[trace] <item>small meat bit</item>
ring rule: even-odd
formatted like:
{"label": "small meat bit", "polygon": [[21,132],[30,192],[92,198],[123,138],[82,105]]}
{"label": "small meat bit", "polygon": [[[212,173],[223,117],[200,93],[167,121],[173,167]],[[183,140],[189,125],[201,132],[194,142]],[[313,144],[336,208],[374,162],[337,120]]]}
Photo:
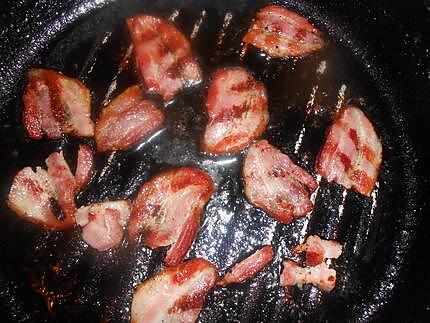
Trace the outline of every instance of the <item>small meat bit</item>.
{"label": "small meat bit", "polygon": [[130,202],[123,200],[111,201],[93,204],[79,208],[76,213],[76,223],[82,227],[82,237],[85,242],[92,247],[100,251],[104,251],[114,247],[122,241],[124,228],[129,218],[131,210]]}
{"label": "small meat bit", "polygon": [[342,245],[336,241],[329,240],[325,240],[315,235],[312,235],[307,238],[305,243],[297,246],[294,250],[296,253],[300,253],[304,252],[306,255],[306,264],[309,266],[315,266],[321,263],[326,259],[337,259],[341,255],[342,251]]}
{"label": "small meat bit", "polygon": [[78,192],[82,190],[84,186],[88,183],[91,177],[93,171],[94,163],[94,156],[92,151],[90,147],[86,145],[80,144],[78,152],[77,163],[75,175],[76,187],[76,191]]}
{"label": "small meat bit", "polygon": [[71,217],[66,217],[59,219],[56,215],[53,208],[52,201],[56,196],[55,186],[47,172],[38,166],[35,173],[30,167],[26,167],[16,174],[9,192],[7,203],[9,208],[19,216],[29,221],[40,225],[48,229],[59,230],[64,230],[73,226],[75,220]]}
{"label": "small meat bit", "polygon": [[239,283],[243,282],[252,278],[273,260],[274,254],[273,248],[271,245],[267,245],[258,250],[248,257],[240,262],[234,265],[225,275],[223,279],[217,282],[217,285],[226,286],[230,284]]}
{"label": "small meat bit", "polygon": [[127,89],[117,97],[106,107],[102,110],[100,118],[96,124],[95,134],[95,138],[97,145],[97,150],[101,151],[122,150],[126,150],[141,141],[149,137],[154,131],[160,127],[164,120],[163,114],[152,101],[143,99],[143,94],[141,90],[138,86],[132,86]]}
{"label": "small meat bit", "polygon": [[300,167],[294,164],[292,160],[265,140],[261,140],[250,147],[246,155],[243,168],[243,174],[245,190],[245,194],[249,202],[254,205],[261,208],[276,220],[286,224],[292,222],[295,218],[306,214],[313,209],[313,205],[310,199],[310,194],[316,190],[317,184],[313,177]]}
{"label": "small meat bit", "polygon": [[222,154],[230,153],[238,151],[248,146],[253,140],[261,135],[265,130],[269,120],[268,105],[266,90],[263,84],[256,81],[248,70],[239,67],[221,69],[213,75],[208,91],[206,106],[206,111],[209,120],[205,130],[202,145],[204,150],[211,153]]}
{"label": "small meat bit", "polygon": [[272,57],[285,57],[305,56],[315,52],[323,48],[325,43],[319,31],[303,17],[283,7],[274,5],[270,5],[261,9],[258,13],[254,22],[243,39],[245,45],[250,44],[262,50]]}
{"label": "small meat bit", "polygon": [[[30,167],[26,167],[16,174],[9,192],[7,203],[10,209],[23,218],[49,229],[58,230],[64,230],[70,228],[75,222],[75,214],[76,210],[75,197],[79,192],[81,188],[70,170],[69,166],[65,160],[62,152],[54,152],[48,156],[45,162],[47,166],[47,172],[38,166],[35,173]],[[81,167],[78,160],[77,172]],[[86,185],[81,177],[81,184]]]}
{"label": "small meat bit", "polygon": [[164,100],[168,101],[172,99],[178,91],[185,87],[190,86],[201,82],[201,73],[199,65],[192,55],[191,51],[191,47],[188,41],[177,28],[168,21],[155,16],[145,15],[138,15],[127,19],[128,30],[134,47],[134,57],[135,63],[142,81],[147,89],[161,94]]}
{"label": "small meat bit", "polygon": [[138,286],[133,296],[131,308],[131,323],[171,322],[195,322],[200,314],[206,296],[213,288],[218,277],[218,272],[217,268],[205,259],[196,258],[173,267],[169,267],[156,274]]}
{"label": "small meat bit", "polygon": [[63,133],[72,133],[77,136],[84,137],[90,137],[94,135],[94,125],[90,117],[91,113],[91,103],[89,90],[78,80],[63,75],[55,71],[46,69],[31,69],[28,73],[28,82],[23,97],[24,108],[23,111],[23,124],[30,138],[35,139],[40,139],[45,135],[50,139],[59,139]]}
{"label": "small meat bit", "polygon": [[280,277],[280,285],[286,288],[286,293],[289,293],[289,287],[296,285],[301,289],[304,284],[310,284],[314,285],[323,291],[329,292],[335,287],[336,279],[336,270],[329,268],[327,264],[323,262],[316,266],[303,268],[303,267],[298,266],[296,262],[289,260],[283,262],[283,270]]}
{"label": "small meat bit", "polygon": [[183,167],[166,171],[155,176],[141,187],[133,204],[132,212],[128,227],[129,237],[132,243],[136,243],[142,234],[143,244],[151,248],[170,246],[163,262],[168,266],[174,266],[182,261],[194,240],[200,226],[200,218],[204,207],[210,198],[214,190],[214,185],[210,176],[202,170],[192,167]]}
{"label": "small meat bit", "polygon": [[352,188],[363,195],[370,196],[376,181],[382,159],[382,146],[378,137],[371,123],[362,111],[358,108],[351,105],[348,105],[340,111],[337,119],[329,129],[326,141],[319,153],[316,162],[316,171],[330,182],[335,182],[343,186],[348,189]]}

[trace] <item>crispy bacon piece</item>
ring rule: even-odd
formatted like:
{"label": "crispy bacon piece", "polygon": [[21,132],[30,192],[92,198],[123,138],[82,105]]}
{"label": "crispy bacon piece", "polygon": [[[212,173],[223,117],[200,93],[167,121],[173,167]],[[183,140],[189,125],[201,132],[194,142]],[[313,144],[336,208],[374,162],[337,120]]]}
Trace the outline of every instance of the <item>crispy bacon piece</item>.
{"label": "crispy bacon piece", "polygon": [[262,50],[272,57],[280,57],[305,56],[317,51],[324,47],[325,43],[319,31],[303,17],[283,7],[274,5],[270,5],[261,9],[258,13],[254,22],[243,39],[246,44],[250,44]]}
{"label": "crispy bacon piece", "polygon": [[163,123],[164,117],[162,113],[151,100],[143,100],[143,94],[138,86],[132,86],[127,89],[102,110],[100,118],[96,124],[95,137],[98,151],[121,150],[125,150],[148,137]]}
{"label": "crispy bacon piece", "polygon": [[279,221],[287,224],[293,221],[295,217],[304,215],[312,209],[313,205],[310,199],[310,193],[316,190],[317,184],[311,175],[297,165],[285,154],[268,143],[267,140],[261,140],[250,147],[245,158],[243,169],[243,174],[245,186],[245,194],[250,203],[261,208],[274,218]]}
{"label": "crispy bacon piece", "polygon": [[316,163],[316,169],[319,174],[324,177],[330,182],[334,181],[348,189],[352,188],[356,191],[364,195],[369,196],[372,191],[376,181],[382,159],[382,146],[378,137],[371,123],[362,111],[354,106],[348,105],[341,110],[337,119],[329,130],[326,141],[318,155]]}
{"label": "crispy bacon piece", "polygon": [[273,260],[274,254],[273,247],[270,245],[268,245],[258,250],[248,257],[240,262],[236,264],[227,272],[222,280],[217,283],[218,285],[225,286],[235,283],[240,283],[250,279],[256,275],[260,271]]}
{"label": "crispy bacon piece", "polygon": [[196,258],[173,267],[170,267],[163,270],[153,276],[138,286],[134,294],[131,307],[131,323],[171,322],[194,322],[196,321],[203,306],[204,298],[214,286],[218,276],[217,268],[209,262],[203,259]]}
{"label": "crispy bacon piece", "polygon": [[91,177],[93,171],[94,163],[94,158],[93,153],[90,147],[83,144],[79,146],[76,170],[75,175],[76,189],[78,193],[89,181]]}
{"label": "crispy bacon piece", "polygon": [[305,284],[312,284],[314,285],[323,291],[329,292],[335,287],[336,279],[336,270],[328,268],[327,264],[323,262],[316,266],[312,267],[307,267],[305,268],[298,266],[294,261],[288,260],[283,262],[283,270],[281,274],[280,280],[280,284],[286,288],[287,294],[289,287],[296,285],[300,288]]}
{"label": "crispy bacon piece", "polygon": [[34,139],[41,139],[45,133],[49,139],[59,139],[63,133],[72,133],[77,136],[86,137],[90,137],[94,135],[94,124],[90,118],[91,110],[89,90],[78,80],[67,77],[55,71],[46,69],[31,69],[28,73],[28,83],[23,96],[24,109],[23,112],[23,123],[29,136]]}
{"label": "crispy bacon piece", "polygon": [[66,216],[61,219],[56,215],[54,202],[57,195],[55,186],[47,172],[38,166],[35,173],[30,167],[26,167],[17,173],[13,181],[8,197],[7,203],[10,209],[22,218],[50,229],[61,230],[67,229],[73,225],[74,221],[72,217]]}
{"label": "crispy bacon piece", "polygon": [[210,176],[200,169],[191,167],[183,167],[166,171],[154,177],[141,187],[133,205],[131,217],[128,226],[129,237],[132,242],[137,242],[140,236],[143,235],[143,243],[150,248],[156,248],[166,246],[171,246],[166,255],[164,263],[169,266],[175,265],[181,262],[194,240],[200,225],[200,216],[205,205],[214,191],[214,185]]}
{"label": "crispy bacon piece", "polygon": [[76,223],[82,227],[82,237],[85,242],[92,247],[100,251],[104,251],[116,246],[120,243],[123,237],[124,228],[130,215],[131,209],[130,202],[123,200],[113,201],[92,204],[79,208],[76,213]]}
{"label": "crispy bacon piece", "polygon": [[266,92],[264,85],[254,79],[250,72],[243,68],[239,67],[221,69],[214,74],[208,90],[208,95],[206,103],[206,110],[209,120],[203,139],[203,146],[204,150],[213,153],[221,154],[234,152],[246,147],[256,138],[260,136],[264,131],[269,121],[268,104]]}
{"label": "crispy bacon piece", "polygon": [[342,251],[342,245],[336,241],[326,240],[322,239],[316,235],[312,235],[307,238],[305,243],[299,245],[295,248],[295,252],[300,253],[304,252],[306,255],[306,264],[309,266],[315,266],[321,263],[326,259],[330,259],[332,258],[337,259],[341,255]]}
{"label": "crispy bacon piece", "polygon": [[201,72],[198,64],[192,55],[190,45],[188,41],[177,28],[169,22],[158,17],[147,15],[139,15],[128,19],[127,22],[129,32],[134,48],[135,63],[141,78],[146,87],[151,91],[155,91],[161,94],[166,101],[171,100],[175,95],[179,91],[184,87],[193,85],[201,81]]}

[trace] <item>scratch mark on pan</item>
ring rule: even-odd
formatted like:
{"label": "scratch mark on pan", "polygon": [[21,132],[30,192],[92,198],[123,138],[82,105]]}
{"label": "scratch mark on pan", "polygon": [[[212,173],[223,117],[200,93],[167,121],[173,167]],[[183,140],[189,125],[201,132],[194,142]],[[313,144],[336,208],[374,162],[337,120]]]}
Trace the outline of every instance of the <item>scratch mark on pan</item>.
{"label": "scratch mark on pan", "polygon": [[113,33],[109,31],[110,32],[105,32],[103,37],[100,42],[95,43],[92,48],[79,74],[79,78],[83,81],[85,81],[92,72],[97,62],[97,53],[103,45],[105,45]]}
{"label": "scratch mark on pan", "polygon": [[116,89],[117,85],[117,81],[118,77],[128,64],[128,62],[133,50],[133,46],[131,44],[127,49],[121,61],[116,74],[115,75],[110,85],[109,86],[105,96],[102,102],[102,106],[106,106],[109,102],[111,98],[112,92]]}
{"label": "scratch mark on pan", "polygon": [[365,236],[365,239],[367,239],[369,232],[372,220],[373,220],[375,210],[377,206],[377,201],[379,190],[379,182],[378,180],[375,184],[375,188],[373,190],[371,194],[372,202],[371,209],[368,218],[368,223]]}
{"label": "scratch mark on pan", "polygon": [[345,84],[342,84],[339,90],[338,94],[338,98],[335,109],[335,112],[338,112],[343,105],[344,104],[346,88],[347,88]]}
{"label": "scratch mark on pan", "polygon": [[219,46],[221,45],[223,41],[225,36],[226,30],[230,24],[233,17],[233,15],[231,12],[227,12],[224,17],[224,19],[221,30],[218,36],[217,41],[217,45]]}
{"label": "scratch mark on pan", "polygon": [[206,11],[204,10],[202,10],[199,18],[194,25],[193,28],[192,32],[190,36],[191,39],[194,39],[197,35],[200,27],[206,14]]}
{"label": "scratch mark on pan", "polygon": [[101,171],[99,177],[99,179],[102,179],[105,174],[107,170],[111,165],[111,164],[117,153],[117,151],[112,151],[114,152],[111,152],[106,163],[106,164]]}
{"label": "scratch mark on pan", "polygon": [[172,22],[176,21],[175,20],[178,16],[180,12],[178,9],[175,9],[169,17],[168,20]]}

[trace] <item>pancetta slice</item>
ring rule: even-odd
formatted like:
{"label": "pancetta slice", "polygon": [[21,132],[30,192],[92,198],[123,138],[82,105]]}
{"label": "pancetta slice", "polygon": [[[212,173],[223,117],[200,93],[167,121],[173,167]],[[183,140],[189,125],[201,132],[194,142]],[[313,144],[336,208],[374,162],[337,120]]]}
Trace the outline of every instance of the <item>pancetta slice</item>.
{"label": "pancetta slice", "polygon": [[204,303],[204,298],[214,286],[218,276],[218,272],[216,267],[204,259],[196,258],[173,267],[169,267],[161,271],[139,285],[134,293],[131,308],[131,323],[178,322],[191,323],[197,320]]}
{"label": "pancetta slice", "polygon": [[125,227],[130,215],[131,209],[130,202],[123,200],[112,201],[97,203],[79,208],[76,213],[76,223],[82,227],[82,237],[85,242],[92,247],[100,251],[104,251],[116,246],[122,241],[124,228]]}
{"label": "pancetta slice", "polygon": [[258,250],[248,257],[240,262],[234,265],[217,284],[222,286],[226,286],[230,284],[239,283],[243,282],[252,278],[273,260],[274,254],[273,247],[270,245],[268,245]]}
{"label": "pancetta slice", "polygon": [[303,17],[283,7],[275,5],[270,5],[261,9],[257,14],[254,22],[246,34],[243,39],[244,43],[252,45],[262,50],[272,57],[286,57],[305,56],[317,51],[324,47],[325,43],[320,32]]}
{"label": "pancetta slice", "polygon": [[243,168],[243,174],[245,190],[245,194],[249,202],[254,205],[261,208],[274,218],[279,221],[287,224],[293,221],[295,217],[302,216],[312,210],[313,205],[310,199],[310,194],[317,189],[317,184],[313,177],[300,167],[296,165],[288,156],[268,143],[267,140],[261,140],[250,147],[246,155]]}
{"label": "pancetta slice", "polygon": [[26,167],[16,174],[9,192],[7,203],[10,209],[23,218],[34,223],[41,225],[49,229],[62,230],[71,227],[74,223],[74,218],[67,216],[60,216],[56,211],[56,199],[57,195],[55,185],[46,171],[37,166],[35,173],[30,167]]}
{"label": "pancetta slice", "polygon": [[306,256],[306,264],[309,266],[315,266],[321,263],[326,259],[337,259],[341,255],[342,251],[342,245],[336,241],[330,240],[325,240],[315,235],[312,235],[307,238],[305,243],[299,245],[295,248],[295,252],[300,253],[304,252]]}
{"label": "pancetta slice", "polygon": [[168,21],[155,16],[145,15],[137,15],[127,20],[128,29],[134,48],[134,59],[141,78],[145,86],[148,90],[157,92],[161,94],[164,100],[168,101],[172,99],[178,91],[185,87],[191,86],[201,81],[201,73],[199,65],[192,55],[190,45],[188,41],[179,30]]}
{"label": "pancetta slice", "polygon": [[209,120],[205,130],[202,146],[204,150],[211,153],[222,154],[234,152],[238,151],[248,146],[252,141],[263,133],[269,121],[268,104],[266,92],[264,85],[256,81],[249,71],[240,67],[221,69],[214,74],[208,90],[208,94],[206,104],[206,111]]}
{"label": "pancetta slice", "polygon": [[310,267],[301,267],[297,265],[294,261],[288,260],[283,262],[283,270],[280,277],[280,284],[287,289],[292,286],[297,285],[300,289],[305,284],[311,284],[326,292],[330,292],[335,286],[336,280],[336,270],[329,268],[327,264],[323,262],[316,266]]}
{"label": "pancetta slice", "polygon": [[23,124],[30,138],[37,139],[41,139],[44,134],[50,139],[59,139],[63,133],[72,133],[77,136],[84,137],[90,137],[94,135],[94,125],[90,117],[91,113],[91,103],[89,90],[78,80],[63,75],[55,71],[46,69],[31,69],[28,73],[28,82],[23,97],[24,108],[23,111]]}
{"label": "pancetta slice", "polygon": [[90,147],[83,144],[79,146],[77,161],[77,164],[75,174],[76,188],[77,192],[81,191],[84,186],[88,183],[92,175],[94,166],[94,156],[92,151]]}
{"label": "pancetta slice", "polygon": [[143,100],[143,94],[138,86],[132,86],[127,89],[102,110],[100,118],[96,124],[95,137],[97,145],[97,150],[102,151],[119,150],[123,150],[127,149],[150,136],[156,129],[160,127],[164,120],[164,115],[151,100]]}
{"label": "pancetta slice", "polygon": [[382,158],[382,145],[371,123],[362,111],[356,107],[348,105],[340,111],[337,119],[329,130],[326,141],[318,155],[316,163],[316,171],[330,182],[334,181],[348,189],[352,188],[356,191],[366,196],[370,195],[376,182]]}
{"label": "pancetta slice", "polygon": [[194,240],[200,225],[200,219],[204,207],[214,191],[214,185],[210,176],[200,169],[191,167],[183,167],[166,171],[155,176],[141,187],[133,205],[131,217],[128,226],[129,239],[133,242],[137,242],[142,235],[143,244],[151,248],[170,246],[163,263],[169,266],[176,265],[182,261]]}

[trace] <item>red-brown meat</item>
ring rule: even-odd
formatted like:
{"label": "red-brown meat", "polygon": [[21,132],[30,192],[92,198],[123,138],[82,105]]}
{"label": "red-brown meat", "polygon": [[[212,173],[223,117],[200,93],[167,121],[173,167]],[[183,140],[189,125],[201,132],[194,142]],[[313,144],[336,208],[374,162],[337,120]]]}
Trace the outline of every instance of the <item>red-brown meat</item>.
{"label": "red-brown meat", "polygon": [[216,267],[204,259],[196,258],[176,266],[167,268],[156,274],[138,286],[133,296],[131,308],[131,323],[176,322],[191,323],[196,321],[203,306],[205,296],[210,292],[218,278],[218,272]]}
{"label": "red-brown meat", "polygon": [[174,97],[176,93],[184,87],[193,85],[201,81],[201,72],[198,64],[192,55],[190,45],[187,39],[169,22],[158,17],[147,15],[139,15],[128,19],[127,22],[129,33],[133,42],[135,63],[141,78],[147,89],[160,93],[167,102]]}
{"label": "red-brown meat", "polygon": [[306,264],[309,266],[315,266],[321,263],[326,259],[337,259],[341,255],[342,251],[342,245],[336,241],[326,240],[322,239],[316,235],[312,235],[307,238],[305,243],[299,245],[295,248],[295,252],[299,253],[304,252],[306,255]]}
{"label": "red-brown meat", "polygon": [[265,88],[263,84],[256,81],[248,70],[240,67],[221,69],[214,74],[208,90],[208,94],[206,104],[206,110],[209,120],[205,132],[203,140],[203,149],[209,152],[221,154],[234,152],[246,147],[256,138],[260,136],[264,131],[268,123],[269,118],[267,97]]}
{"label": "red-brown meat", "polygon": [[76,170],[75,174],[76,188],[77,192],[81,191],[86,184],[87,184],[91,177],[93,171],[94,163],[94,156],[92,151],[90,147],[83,144],[79,146]]}
{"label": "red-brown meat", "polygon": [[283,270],[281,274],[280,281],[281,286],[283,286],[287,289],[292,286],[297,285],[300,289],[305,284],[312,284],[314,285],[323,291],[329,292],[335,287],[336,279],[336,272],[334,269],[330,269],[325,262],[313,267],[308,267],[304,268],[299,266],[293,261],[288,260],[283,262]]}
{"label": "red-brown meat", "polygon": [[123,150],[127,149],[148,137],[163,123],[164,117],[162,113],[152,101],[143,99],[143,94],[138,86],[132,86],[127,89],[102,110],[100,118],[96,124],[95,137],[98,151]]}
{"label": "red-brown meat", "polygon": [[334,181],[348,189],[351,188],[364,195],[369,196],[372,191],[378,176],[379,169],[382,159],[382,146],[378,137],[371,123],[362,111],[354,106],[348,105],[341,110],[337,119],[329,130],[326,141],[318,155],[316,163],[316,169],[319,174],[324,177],[330,182]]}
{"label": "red-brown meat", "polygon": [[218,285],[225,286],[235,283],[240,283],[252,278],[253,277],[273,260],[274,254],[273,247],[270,245],[268,245],[258,250],[248,257],[240,262],[236,264],[227,272],[222,280],[217,283]]}
{"label": "red-brown meat", "polygon": [[262,50],[272,57],[304,56],[317,51],[324,47],[325,43],[319,31],[303,17],[283,7],[274,5],[270,5],[262,9],[258,12],[254,22],[243,39],[246,44],[250,44]]}
{"label": "red-brown meat", "polygon": [[94,124],[90,118],[91,112],[90,97],[89,90],[78,80],[67,77],[57,72],[46,69],[31,69],[28,73],[28,83],[23,96],[24,109],[23,112],[23,123],[29,136],[34,139],[41,139],[44,134],[50,139],[59,139],[63,133],[72,133],[77,136],[86,137],[90,137],[94,135]]}
{"label": "red-brown meat", "polygon": [[105,251],[118,245],[122,241],[124,228],[130,215],[131,207],[129,202],[124,200],[113,201],[91,204],[91,205],[79,208],[76,213],[76,223],[82,227],[82,237],[84,241],[92,247],[100,251]]}
{"label": "red-brown meat", "polygon": [[214,187],[211,177],[200,169],[191,167],[183,167],[167,171],[156,176],[142,186],[134,202],[131,216],[128,227],[129,237],[132,242],[137,242],[142,234],[142,242],[151,249],[165,246],[171,246],[166,255],[164,261],[167,266],[175,265],[181,262],[194,240],[200,225],[200,218],[204,207],[214,191]]}
{"label": "red-brown meat", "polygon": [[304,215],[314,208],[310,198],[310,194],[317,189],[317,184],[313,177],[300,167],[294,164],[292,160],[285,154],[271,145],[265,140],[261,140],[250,147],[245,158],[243,169],[243,174],[245,186],[245,194],[249,202],[254,205],[261,208],[278,221],[288,224],[296,217]]}

